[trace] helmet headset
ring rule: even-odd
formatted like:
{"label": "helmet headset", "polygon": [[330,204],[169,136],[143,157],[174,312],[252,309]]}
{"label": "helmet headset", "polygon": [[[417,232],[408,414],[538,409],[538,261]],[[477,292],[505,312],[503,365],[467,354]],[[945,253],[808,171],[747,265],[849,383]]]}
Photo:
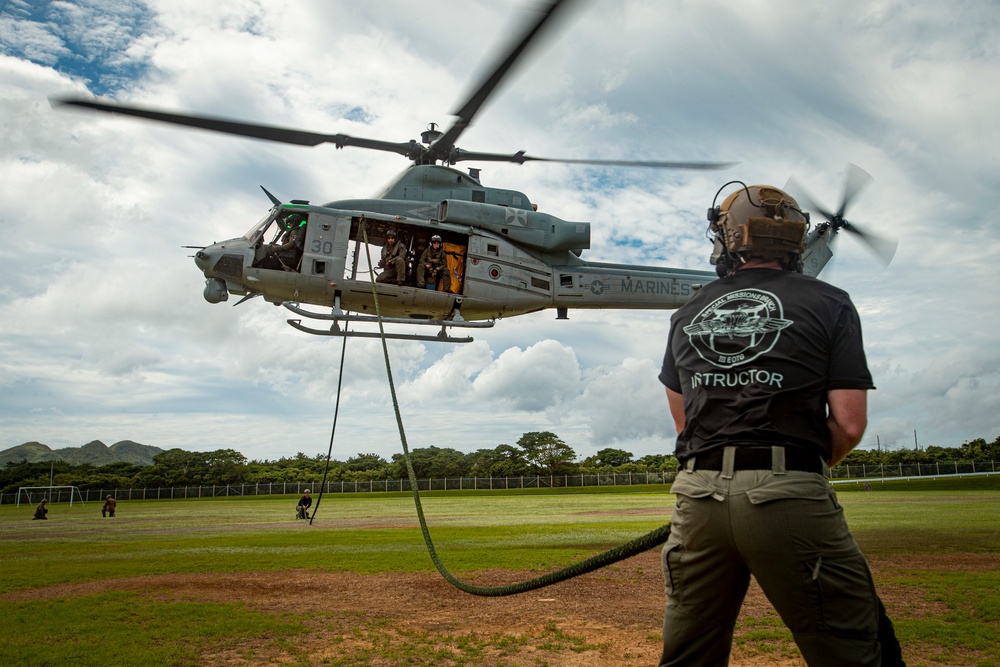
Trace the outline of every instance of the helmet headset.
{"label": "helmet headset", "polygon": [[[717,192],[707,216],[709,223],[706,235],[713,240],[714,249],[710,260],[720,277],[731,275],[751,257],[779,261],[785,270],[801,272],[801,256],[805,249],[805,241],[809,226],[809,216],[790,195],[775,187],[764,185],[748,186],[741,181],[730,181],[722,186]],[[743,186],[717,206],[716,202],[724,188],[734,184]]]}
{"label": "helmet headset", "polygon": [[289,231],[306,225],[306,220],[298,214],[294,213],[278,220],[279,224],[284,231]]}

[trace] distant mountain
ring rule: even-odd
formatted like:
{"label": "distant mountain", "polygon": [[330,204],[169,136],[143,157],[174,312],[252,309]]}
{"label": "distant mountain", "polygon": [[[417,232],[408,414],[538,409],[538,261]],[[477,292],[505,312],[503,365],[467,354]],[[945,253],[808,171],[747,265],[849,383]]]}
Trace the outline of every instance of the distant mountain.
{"label": "distant mountain", "polygon": [[58,461],[63,459],[46,445],[41,443],[32,441],[0,452],[0,464],[5,464],[9,461],[19,462],[25,460],[30,462],[49,461]]}
{"label": "distant mountain", "polygon": [[109,447],[99,440],[95,440],[78,448],[64,448],[53,450],[45,444],[34,442],[29,442],[0,452],[0,465],[4,465],[8,462],[18,462],[25,460],[30,462],[49,461],[63,461],[76,465],[88,464],[98,466],[119,462],[126,462],[138,465],[152,465],[154,456],[164,451],[159,448],[140,444],[130,440],[120,441]]}
{"label": "distant mountain", "polygon": [[99,440],[95,440],[79,448],[64,448],[53,451],[62,460],[75,465],[89,464],[97,466],[101,466],[116,462],[115,457],[106,444]]}
{"label": "distant mountain", "polygon": [[110,446],[109,451],[115,455],[117,461],[123,461],[139,465],[152,465],[154,456],[165,451],[159,448],[145,445],[129,440],[124,440],[116,443]]}

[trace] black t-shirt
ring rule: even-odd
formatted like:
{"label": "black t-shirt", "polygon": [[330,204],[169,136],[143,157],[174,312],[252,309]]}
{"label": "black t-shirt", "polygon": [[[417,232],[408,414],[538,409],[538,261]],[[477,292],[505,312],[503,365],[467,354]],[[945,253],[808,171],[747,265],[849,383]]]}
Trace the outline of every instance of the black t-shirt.
{"label": "black t-shirt", "polygon": [[861,324],[856,310],[847,293],[815,278],[770,268],[742,269],[732,276],[704,285],[692,300],[674,313],[660,379],[667,388],[683,394],[686,424],[677,441],[676,455],[680,460],[725,445],[763,445],[782,444],[812,451],[828,460],[832,452],[827,424],[827,392],[836,389],[874,389],[862,344]]}

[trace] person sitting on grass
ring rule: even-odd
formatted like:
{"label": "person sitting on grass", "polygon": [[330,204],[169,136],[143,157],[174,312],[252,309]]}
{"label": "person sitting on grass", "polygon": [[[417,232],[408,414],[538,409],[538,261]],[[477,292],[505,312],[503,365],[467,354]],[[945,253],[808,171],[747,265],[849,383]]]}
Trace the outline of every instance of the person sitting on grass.
{"label": "person sitting on grass", "polygon": [[309,519],[307,511],[311,506],[312,502],[309,489],[306,489],[303,496],[298,503],[296,510],[296,519]]}

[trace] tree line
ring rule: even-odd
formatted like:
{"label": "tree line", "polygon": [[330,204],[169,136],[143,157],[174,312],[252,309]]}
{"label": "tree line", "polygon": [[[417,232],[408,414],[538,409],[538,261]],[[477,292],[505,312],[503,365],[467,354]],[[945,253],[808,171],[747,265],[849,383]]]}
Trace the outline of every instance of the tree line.
{"label": "tree line", "polygon": [[[64,462],[9,462],[0,471],[0,493],[16,493],[20,486],[49,486],[51,471],[53,485],[76,486],[82,489],[148,488],[321,481],[326,467],[326,457],[323,453],[311,457],[301,453],[271,461],[250,460],[234,449],[222,449],[209,452],[191,452],[176,448],[155,455],[152,465],[143,466],[121,462],[101,466],[72,464]],[[573,449],[551,431],[524,433],[515,445],[504,444],[467,453],[452,448],[431,446],[411,450],[411,459],[417,478],[500,477],[656,472],[678,470],[679,464],[673,455],[647,455],[635,460],[631,452],[609,447],[581,460]],[[953,461],[973,462],[1000,461],[1000,440],[999,436],[991,442],[979,438],[955,447],[929,446],[923,449],[855,450],[843,462],[848,465],[908,464]],[[403,453],[394,454],[390,461],[375,453],[360,453],[343,461],[331,460],[327,481],[370,481],[407,478]]]}

